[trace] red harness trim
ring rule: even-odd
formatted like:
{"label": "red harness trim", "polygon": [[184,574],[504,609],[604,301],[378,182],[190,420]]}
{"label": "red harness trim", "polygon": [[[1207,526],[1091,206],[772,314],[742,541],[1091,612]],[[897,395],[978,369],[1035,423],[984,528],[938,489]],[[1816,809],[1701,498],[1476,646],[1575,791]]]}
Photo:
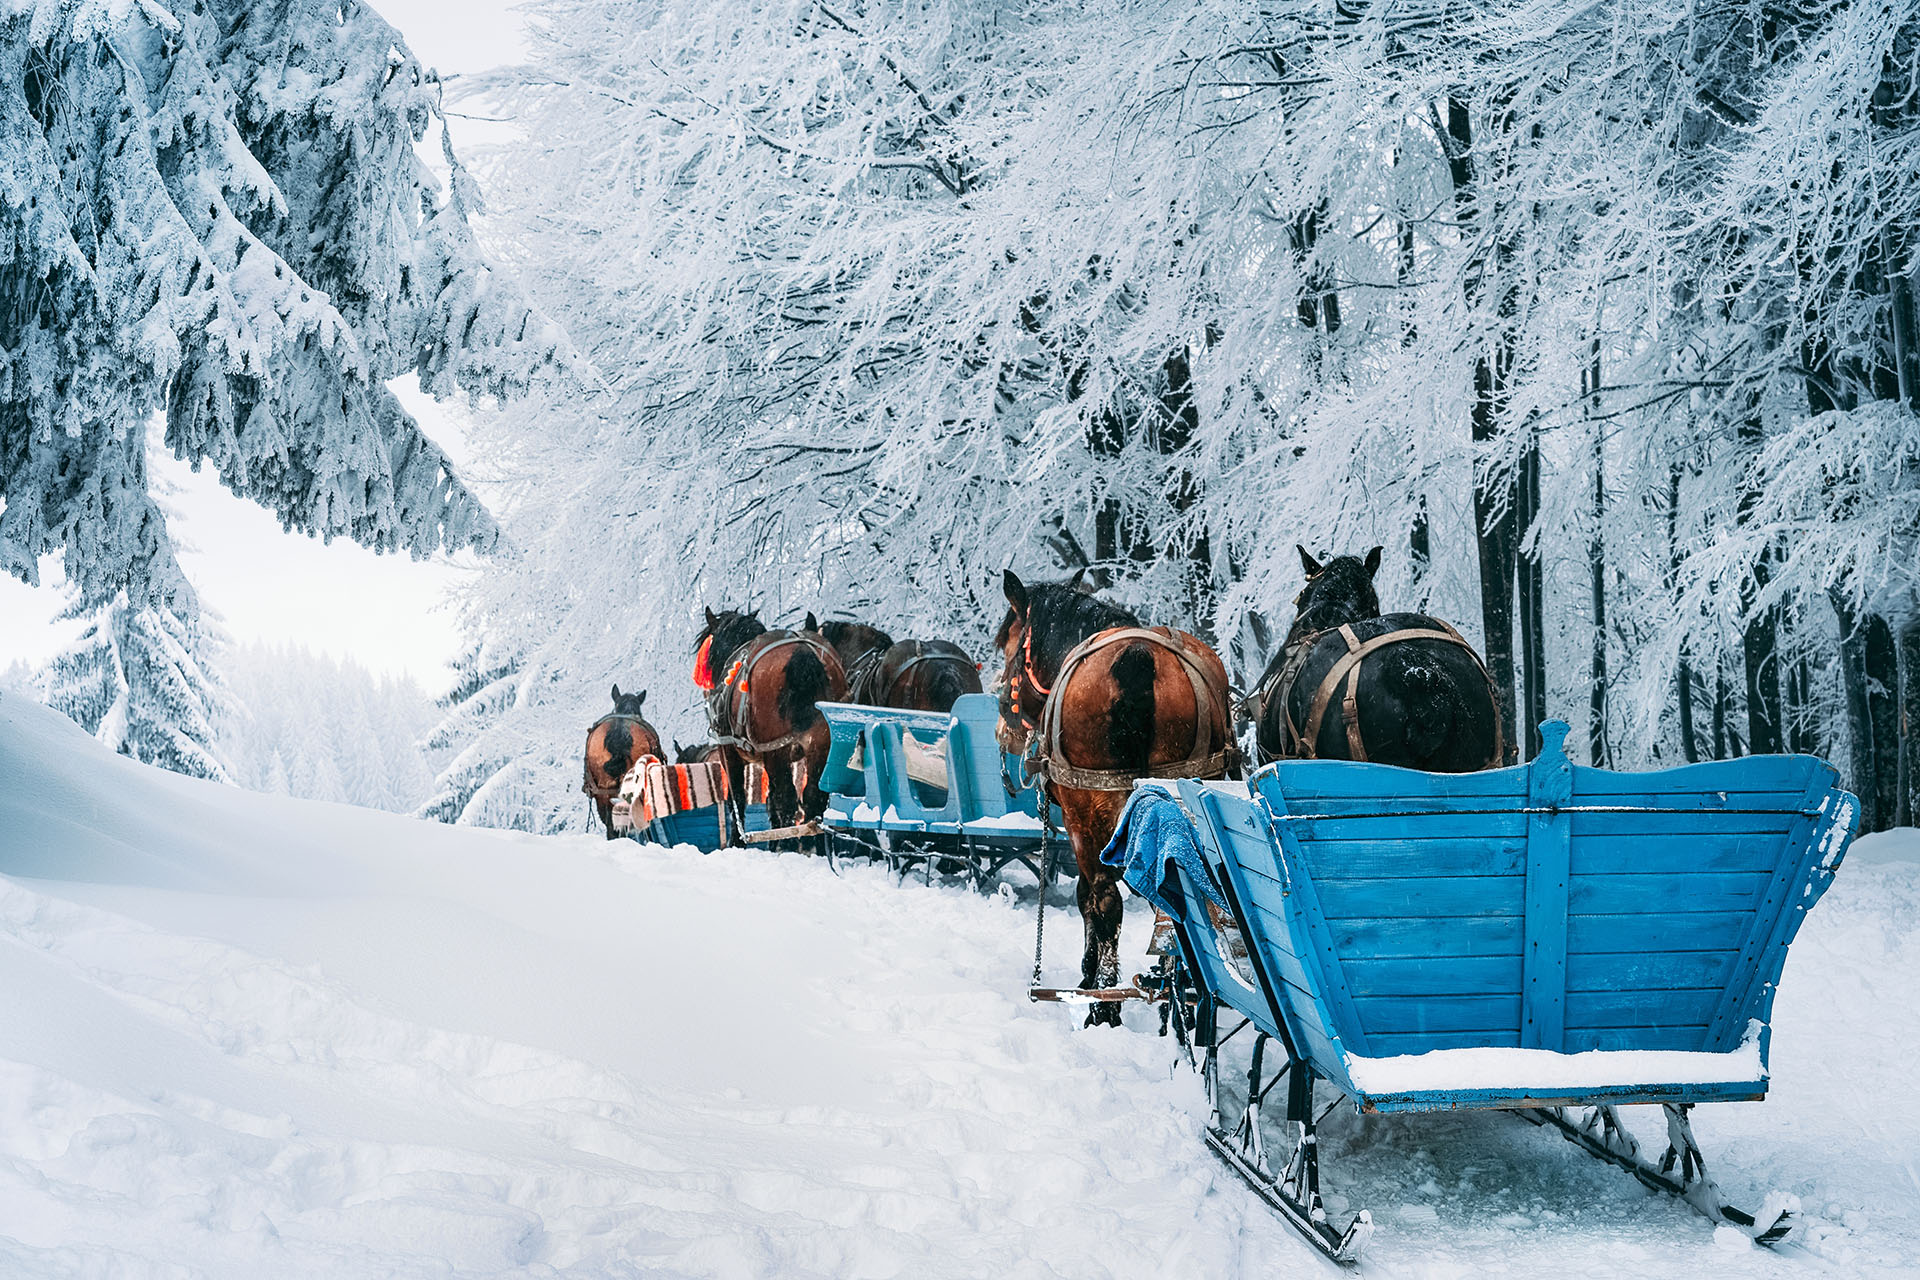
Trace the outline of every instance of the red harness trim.
{"label": "red harness trim", "polygon": [[1024,629],[1023,644],[1023,660],[1024,676],[1037,694],[1043,697],[1051,695],[1051,686],[1042,685],[1034,671],[1031,656],[1031,641],[1032,635],[1031,620]]}
{"label": "red harness trim", "polygon": [[702,643],[697,653],[693,674],[693,681],[701,691],[711,691],[717,682],[712,669],[711,656],[713,637],[709,635]]}

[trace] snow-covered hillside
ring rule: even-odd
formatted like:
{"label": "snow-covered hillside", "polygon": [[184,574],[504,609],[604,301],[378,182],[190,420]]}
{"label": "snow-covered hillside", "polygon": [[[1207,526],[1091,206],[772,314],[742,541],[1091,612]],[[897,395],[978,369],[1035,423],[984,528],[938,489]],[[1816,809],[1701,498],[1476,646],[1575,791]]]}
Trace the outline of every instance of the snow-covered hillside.
{"label": "snow-covered hillside", "polygon": [[[186,780],[111,755],[54,713],[0,693],[0,1273],[9,1276],[451,1276],[1217,1277],[1313,1274],[1323,1265],[1201,1148],[1199,1090],[1138,1012],[1127,1031],[1079,1031],[1075,1014],[1020,1000],[1031,943],[1031,903],[893,882],[878,870],[737,850],[716,855],[462,829]],[[1920,1044],[1920,842],[1902,833],[1862,842],[1797,942],[1777,1008],[1772,1099],[1703,1109],[1695,1124],[1723,1186],[1739,1201],[1776,1186],[1806,1201],[1802,1246],[1771,1255],[1591,1162],[1551,1135],[1499,1115],[1333,1119],[1326,1129],[1328,1184],[1381,1222],[1365,1269],[1374,1275],[1898,1275],[1920,1258],[1920,1134],[1913,1066]]]}

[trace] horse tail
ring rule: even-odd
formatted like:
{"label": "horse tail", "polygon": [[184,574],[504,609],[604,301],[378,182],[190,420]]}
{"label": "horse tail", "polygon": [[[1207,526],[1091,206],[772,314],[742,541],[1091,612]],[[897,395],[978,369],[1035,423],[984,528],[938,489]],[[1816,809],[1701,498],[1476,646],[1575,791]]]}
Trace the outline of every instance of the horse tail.
{"label": "horse tail", "polygon": [[1384,674],[1403,711],[1403,741],[1412,759],[1425,760],[1437,754],[1452,736],[1464,710],[1449,672],[1431,654],[1399,646],[1388,660]]}
{"label": "horse tail", "polygon": [[1116,767],[1144,772],[1148,769],[1154,736],[1156,667],[1153,646],[1135,639],[1114,660],[1110,671],[1120,692],[1110,711],[1109,745]]}
{"label": "horse tail", "polygon": [[932,664],[927,678],[926,691],[926,701],[930,710],[941,712],[949,711],[960,696],[971,691],[968,686],[973,683],[965,678],[962,665],[957,661],[943,661]]}
{"label": "horse tail", "polygon": [[785,667],[784,682],[776,700],[776,709],[791,731],[798,732],[811,727],[818,715],[814,704],[830,692],[827,671],[818,654],[808,645],[797,645]]}
{"label": "horse tail", "polygon": [[621,718],[609,721],[603,742],[609,757],[606,768],[609,777],[616,782],[623,778],[632,764],[635,746],[634,739],[627,722]]}

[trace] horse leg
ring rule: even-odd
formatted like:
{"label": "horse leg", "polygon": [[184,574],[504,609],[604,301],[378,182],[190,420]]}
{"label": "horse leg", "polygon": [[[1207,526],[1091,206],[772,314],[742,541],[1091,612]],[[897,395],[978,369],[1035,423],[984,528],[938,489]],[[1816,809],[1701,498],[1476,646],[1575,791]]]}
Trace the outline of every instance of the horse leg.
{"label": "horse leg", "polygon": [[746,790],[746,760],[743,754],[734,747],[720,747],[721,760],[728,778],[728,791],[727,804],[732,813],[735,839],[739,838],[745,831],[747,799]]}
{"label": "horse leg", "polygon": [[766,762],[769,790],[768,806],[770,827],[777,829],[795,825],[799,799],[793,780],[791,763],[783,756]]}
{"label": "horse leg", "polygon": [[610,799],[603,799],[596,797],[594,801],[596,812],[605,829],[605,838],[610,841],[619,838],[612,820],[612,804]]}
{"label": "horse leg", "polygon": [[[1069,797],[1070,808],[1062,806],[1078,871],[1076,895],[1083,919],[1084,941],[1081,990],[1113,988],[1119,981],[1118,944],[1123,907],[1114,870],[1099,863],[1098,853],[1107,843],[1103,831],[1110,836],[1111,820],[1102,821],[1101,801],[1093,799],[1091,804],[1074,803],[1087,797]],[[1102,1001],[1090,1006],[1085,1025],[1122,1025],[1118,1002]]]}
{"label": "horse leg", "polygon": [[807,734],[801,764],[805,771],[804,789],[800,793],[803,820],[818,820],[827,809],[827,796],[819,784],[831,747],[831,734],[824,720],[820,720]]}

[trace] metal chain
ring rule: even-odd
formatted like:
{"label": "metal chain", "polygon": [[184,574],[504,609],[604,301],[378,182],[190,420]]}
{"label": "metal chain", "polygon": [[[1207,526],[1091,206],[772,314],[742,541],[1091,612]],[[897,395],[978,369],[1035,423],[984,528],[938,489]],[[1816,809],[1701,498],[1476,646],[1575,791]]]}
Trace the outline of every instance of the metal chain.
{"label": "metal chain", "polygon": [[1038,799],[1042,814],[1043,830],[1043,856],[1039,887],[1034,964],[1030,986],[1038,987],[1041,981],[1043,969],[1042,961],[1046,902],[1052,876],[1056,843],[1051,814],[1051,799],[1043,786],[1039,791]]}

